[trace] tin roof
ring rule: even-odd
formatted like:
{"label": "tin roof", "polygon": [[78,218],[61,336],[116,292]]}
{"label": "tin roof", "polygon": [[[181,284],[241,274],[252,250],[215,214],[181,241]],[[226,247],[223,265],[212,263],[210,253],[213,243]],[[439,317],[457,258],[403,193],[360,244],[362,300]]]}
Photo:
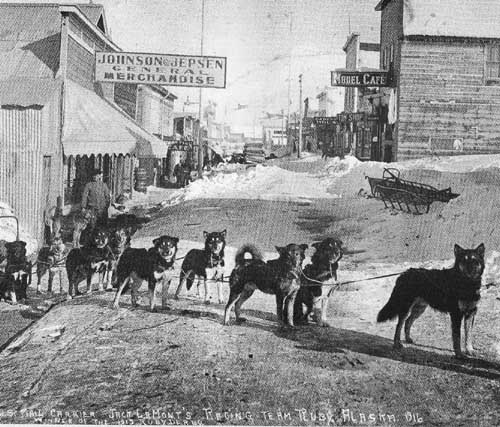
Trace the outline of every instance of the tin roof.
{"label": "tin roof", "polygon": [[104,9],[102,5],[98,4],[73,4],[78,7],[82,12],[95,26],[98,26],[100,18],[104,13]]}
{"label": "tin roof", "polygon": [[[16,80],[20,78],[31,79],[54,79],[59,69],[60,55],[60,42],[61,20],[60,4],[52,3],[0,3],[0,80],[9,80],[2,83],[4,100],[6,95],[5,88],[20,84]],[[99,5],[77,4],[76,7],[93,23],[97,24],[103,15],[103,7]],[[26,99],[30,92],[21,89],[20,103],[38,103],[43,89],[36,89],[32,100]],[[15,93],[8,96],[12,102]],[[43,87],[47,82],[39,82]]]}
{"label": "tin roof", "polygon": [[18,78],[16,79],[0,80],[0,106],[11,105],[26,107],[34,105],[38,105],[42,106],[46,104],[54,91],[60,88],[61,82],[59,79],[40,79]]}

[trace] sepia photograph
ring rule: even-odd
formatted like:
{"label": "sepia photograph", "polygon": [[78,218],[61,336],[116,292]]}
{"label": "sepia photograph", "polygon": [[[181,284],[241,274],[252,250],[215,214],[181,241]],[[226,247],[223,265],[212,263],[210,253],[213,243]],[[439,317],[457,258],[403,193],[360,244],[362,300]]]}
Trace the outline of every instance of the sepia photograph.
{"label": "sepia photograph", "polygon": [[435,426],[500,426],[500,1],[487,0],[0,0],[0,425],[20,425]]}

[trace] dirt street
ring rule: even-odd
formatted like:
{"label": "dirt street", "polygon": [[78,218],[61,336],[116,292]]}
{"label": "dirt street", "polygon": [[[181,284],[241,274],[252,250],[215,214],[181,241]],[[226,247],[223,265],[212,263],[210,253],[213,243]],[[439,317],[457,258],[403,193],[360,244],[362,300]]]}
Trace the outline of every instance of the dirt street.
{"label": "dirt street", "polygon": [[[120,310],[110,309],[112,293],[98,293],[54,306],[45,316],[32,325],[0,354],[2,385],[0,396],[0,422],[7,422],[189,424],[312,425],[498,425],[500,421],[500,360],[493,350],[500,335],[500,303],[496,287],[484,292],[475,326],[474,340],[479,357],[462,362],[452,358],[449,318],[429,310],[414,326],[415,345],[409,345],[401,352],[392,351],[393,322],[376,324],[375,315],[389,296],[393,282],[369,281],[347,286],[336,292],[330,304],[330,329],[311,325],[283,331],[276,324],[273,298],[256,292],[243,308],[248,321],[241,325],[222,326],[223,305],[204,305],[193,293],[169,304],[169,309],[149,314],[145,291],[140,309],[131,309],[129,294],[123,297]],[[342,199],[295,203],[248,200],[197,200],[166,208],[135,237],[141,242],[165,233],[201,243],[203,231],[228,230],[228,243],[233,249],[245,242],[257,243],[263,250],[272,252],[274,246],[294,242],[307,244],[331,234],[342,238],[348,252],[340,266],[340,279],[344,270],[355,276],[357,266],[379,262],[392,264],[451,258],[454,240],[466,239],[459,231],[460,217],[444,226],[455,231],[449,236],[437,232],[436,218],[446,217],[446,205],[436,203],[429,215],[413,216],[384,209],[380,201],[350,194]],[[485,242],[488,251],[499,237],[475,227],[477,239]]]}

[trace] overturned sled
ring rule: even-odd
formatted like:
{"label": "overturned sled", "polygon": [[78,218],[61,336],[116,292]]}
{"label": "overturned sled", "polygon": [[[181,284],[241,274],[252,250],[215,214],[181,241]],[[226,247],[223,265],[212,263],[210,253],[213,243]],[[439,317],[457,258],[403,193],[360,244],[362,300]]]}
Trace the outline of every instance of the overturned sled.
{"label": "overturned sled", "polygon": [[405,180],[400,178],[400,171],[395,168],[384,168],[384,170],[382,178],[367,177],[371,190],[373,196],[382,200],[386,206],[416,214],[427,213],[431,205],[434,201],[449,202],[450,200],[460,195],[452,192],[450,188],[439,190],[429,185],[413,181]]}

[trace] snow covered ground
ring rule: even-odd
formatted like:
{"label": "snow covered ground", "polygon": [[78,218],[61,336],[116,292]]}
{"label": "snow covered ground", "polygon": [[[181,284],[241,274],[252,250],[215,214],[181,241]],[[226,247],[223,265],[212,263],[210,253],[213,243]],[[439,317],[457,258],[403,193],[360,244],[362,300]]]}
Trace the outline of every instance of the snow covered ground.
{"label": "snow covered ground", "polygon": [[[286,158],[272,162],[268,165],[259,165],[255,166],[232,164],[223,165],[186,187],[178,190],[166,190],[149,186],[147,193],[135,193],[133,199],[127,202],[127,207],[131,209],[138,206],[145,207],[160,204],[164,206],[177,204],[189,200],[205,198],[252,199],[306,202],[316,199],[336,199],[347,196],[355,196],[361,189],[370,190],[365,176],[382,176],[384,167],[394,167],[403,171],[430,170],[443,172],[464,173],[483,171],[493,168],[500,168],[500,155],[491,155],[461,156],[422,159],[404,162],[386,164],[378,162],[362,162],[351,156],[322,160],[319,155],[305,153],[302,159]],[[477,204],[492,197],[488,189],[479,194],[475,189],[472,193],[467,193],[447,204],[446,209],[441,213],[445,219],[460,215],[464,217],[464,221],[474,221],[466,215],[470,204]],[[489,250],[485,278],[486,283],[493,281],[500,282],[500,253]],[[0,239],[10,241],[15,239],[15,221],[4,221],[0,222]],[[35,250],[35,240],[21,231],[21,238],[28,242],[29,253]],[[366,267],[371,270],[375,269],[377,274],[384,274],[389,270],[394,271],[395,266]],[[12,213],[11,209],[4,204],[0,204],[0,214]],[[440,262],[436,266],[440,267],[444,264]],[[360,275],[359,268],[356,274]]]}

